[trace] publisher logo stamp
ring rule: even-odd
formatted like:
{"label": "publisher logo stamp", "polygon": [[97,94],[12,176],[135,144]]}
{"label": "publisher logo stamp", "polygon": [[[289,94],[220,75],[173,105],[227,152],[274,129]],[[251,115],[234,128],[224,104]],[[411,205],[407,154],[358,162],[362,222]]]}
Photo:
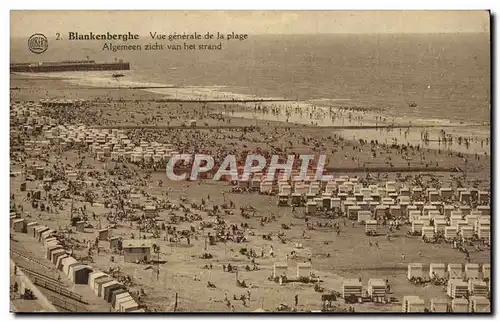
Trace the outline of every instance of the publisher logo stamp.
{"label": "publisher logo stamp", "polygon": [[45,35],[38,33],[36,33],[31,36],[28,40],[28,46],[31,52],[35,53],[36,54],[40,54],[46,51],[48,47],[48,40]]}

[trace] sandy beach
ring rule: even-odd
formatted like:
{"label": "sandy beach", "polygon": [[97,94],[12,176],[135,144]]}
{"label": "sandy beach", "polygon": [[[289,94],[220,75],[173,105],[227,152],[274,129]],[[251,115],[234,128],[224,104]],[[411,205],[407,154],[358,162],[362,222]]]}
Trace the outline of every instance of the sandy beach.
{"label": "sandy beach", "polygon": [[[35,221],[52,229],[76,258],[123,281],[137,303],[147,311],[215,311],[219,312],[264,310],[269,311],[283,310],[310,311],[324,308],[323,294],[341,294],[345,279],[360,279],[365,289],[369,279],[381,279],[390,285],[389,303],[346,303],[338,296],[329,309],[335,311],[377,312],[386,311],[400,312],[403,296],[418,295],[428,302],[434,298],[446,298],[446,286],[411,284],[407,278],[408,263],[422,263],[427,269],[430,263],[466,263],[465,254],[446,242],[424,243],[420,236],[408,236],[413,227],[402,214],[396,229],[379,219],[378,236],[366,236],[364,224],[346,218],[345,213],[323,212],[307,216],[303,207],[278,207],[277,196],[235,190],[228,182],[200,181],[169,181],[162,168],[155,169],[141,164],[105,159],[99,162],[88,148],[77,146],[62,148],[54,144],[45,147],[42,154],[11,150],[11,173],[22,171],[23,175],[11,175],[11,214],[17,212],[29,222]],[[421,138],[422,129],[362,130],[324,130],[305,121],[308,115],[293,114],[291,106],[288,124],[286,112],[239,104],[190,103],[160,102],[164,95],[136,89],[110,89],[72,84],[59,79],[11,75],[11,108],[43,99],[83,99],[89,102],[81,108],[42,108],[40,114],[53,119],[57,125],[83,125],[89,128],[134,125],[139,127],[123,131],[133,143],[154,142],[169,144],[182,153],[205,153],[220,158],[228,154],[243,155],[249,152],[326,154],[328,166],[334,169],[357,168],[362,170],[333,173],[335,177],[343,176],[356,177],[367,185],[394,181],[398,187],[449,187],[455,190],[462,187],[486,190],[490,187],[490,155],[484,153],[487,141],[471,140],[471,148],[459,147],[454,137],[454,149],[434,142],[427,146]],[[127,240],[143,238],[158,246],[160,252],[151,252],[154,262],[138,264],[124,261],[123,251],[112,251],[109,241],[100,241],[98,247],[93,244],[99,228],[109,227],[109,235]],[[282,285],[270,279],[276,262],[288,263],[288,277],[296,276],[297,264],[310,263],[315,282],[292,281]],[[49,267],[52,263],[43,257],[44,246],[21,233],[12,232],[11,249],[33,257]],[[141,209],[119,208],[119,199],[130,200],[130,193],[140,194],[142,200],[155,200],[160,205],[154,218],[145,218]],[[41,164],[47,176],[52,176],[51,199],[42,190],[42,198],[35,203],[26,193],[40,189],[43,179],[25,180],[34,164]],[[47,275],[61,274],[62,280],[72,291],[88,297],[88,304],[77,310],[108,311],[106,303],[86,293],[83,286],[70,284],[60,271],[45,269]],[[22,133],[23,123],[11,121],[11,148],[23,145],[26,140],[45,141],[44,132]],[[479,241],[464,244],[471,263],[484,264],[490,262],[489,248]],[[143,129],[141,125],[170,126],[186,124],[189,119],[214,129]],[[243,242],[232,241],[208,243],[209,235],[217,235],[221,230],[245,237]],[[70,219],[78,212],[87,224],[84,231],[75,231]],[[64,173],[70,170],[84,173],[78,184],[70,184]],[[336,117],[355,124],[357,114],[346,111]],[[431,129],[431,139],[436,141],[442,128]],[[248,129],[215,129],[230,124]],[[50,205],[53,210],[40,210],[40,204]],[[237,267],[237,273],[226,269],[229,264]],[[425,167],[443,169],[426,173]],[[373,123],[374,119],[368,118],[359,124]],[[214,206],[226,210],[209,211]],[[271,240],[265,240],[262,235],[272,235]],[[404,172],[413,167],[421,170]],[[21,191],[23,181],[28,185]],[[236,281],[244,281],[246,288]],[[201,258],[209,253],[212,258]],[[287,124],[294,128],[282,128]]]}

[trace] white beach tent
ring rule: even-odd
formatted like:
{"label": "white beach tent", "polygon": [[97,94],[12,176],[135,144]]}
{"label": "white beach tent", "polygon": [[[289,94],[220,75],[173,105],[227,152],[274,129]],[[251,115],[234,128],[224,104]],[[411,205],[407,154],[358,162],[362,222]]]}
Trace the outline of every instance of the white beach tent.
{"label": "white beach tent", "polygon": [[115,311],[119,311],[120,309],[120,303],[128,301],[133,298],[131,296],[128,292],[124,292],[126,293],[123,293],[116,295],[115,300],[114,307]]}
{"label": "white beach tent", "polygon": [[68,257],[63,259],[62,262],[63,267],[62,269],[63,273],[67,276],[69,275],[69,269],[70,265],[78,262],[76,259],[70,256]]}
{"label": "white beach tent", "polygon": [[133,299],[126,302],[122,302],[120,305],[120,312],[127,312],[137,310],[139,306],[138,305]]}
{"label": "white beach tent", "polygon": [[61,254],[57,259],[55,264],[57,269],[61,271],[63,271],[63,260],[66,258],[71,257],[67,254]]}

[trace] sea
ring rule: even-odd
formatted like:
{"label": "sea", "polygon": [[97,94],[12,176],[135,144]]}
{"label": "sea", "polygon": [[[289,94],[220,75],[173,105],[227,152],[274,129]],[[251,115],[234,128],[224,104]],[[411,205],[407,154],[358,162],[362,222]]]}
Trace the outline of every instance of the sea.
{"label": "sea", "polygon": [[[282,98],[296,101],[309,107],[362,110],[397,120],[410,120],[414,123],[456,125],[458,133],[479,138],[490,137],[491,88],[490,33],[448,33],[443,34],[356,34],[292,35],[249,35],[248,39],[222,42],[222,50],[170,50],[144,51],[145,45],[150,41],[142,41],[142,51],[117,51],[103,50],[103,42],[75,41],[58,41],[49,38],[49,49],[38,56],[28,50],[25,39],[11,38],[11,62],[29,62],[90,59],[100,62],[119,60],[130,62],[132,70],[124,72],[125,77],[114,81],[110,76],[111,72],[71,73],[56,73],[80,84],[102,86],[176,86],[168,89],[157,88],[148,90],[171,97],[208,99],[221,98]],[[193,43],[193,41],[165,42],[169,44]],[[482,145],[481,152],[488,152],[489,147]],[[245,116],[257,117],[250,110]],[[470,125],[466,131],[457,128]]]}

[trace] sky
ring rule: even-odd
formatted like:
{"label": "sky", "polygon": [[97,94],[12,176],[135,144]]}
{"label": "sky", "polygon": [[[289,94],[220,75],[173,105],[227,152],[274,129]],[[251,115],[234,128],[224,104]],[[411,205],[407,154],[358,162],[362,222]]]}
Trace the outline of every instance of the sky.
{"label": "sky", "polygon": [[259,34],[373,33],[439,33],[472,32],[490,32],[489,11],[483,11],[188,11],[11,11],[10,16],[11,37],[25,37],[37,33],[42,33],[49,37],[55,37],[57,32],[63,36],[72,31],[83,33],[89,32],[100,33],[107,32],[116,33],[133,32],[145,37],[151,32],[165,33],[180,32],[209,32]]}

